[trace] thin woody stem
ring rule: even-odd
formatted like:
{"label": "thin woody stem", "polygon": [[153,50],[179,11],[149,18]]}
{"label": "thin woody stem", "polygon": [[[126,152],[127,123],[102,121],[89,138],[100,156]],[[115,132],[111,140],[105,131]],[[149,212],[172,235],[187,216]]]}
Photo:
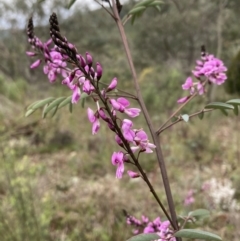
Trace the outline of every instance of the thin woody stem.
{"label": "thin woody stem", "polygon": [[[180,117],[178,117],[178,119],[172,123],[164,127],[157,132],[157,133],[159,136],[162,132],[176,124],[184,120]],[[189,115],[189,119],[202,113],[213,111],[215,109],[204,109],[202,110],[197,112],[193,114]]]}
{"label": "thin woody stem", "polygon": [[161,125],[157,131],[156,132],[158,136],[160,132],[161,134],[161,131],[165,126],[178,112],[188,103],[198,94],[196,93],[194,93],[191,97],[176,110],[165,122]]}
{"label": "thin woody stem", "polygon": [[[115,0],[112,0],[112,4],[117,26],[118,26],[119,30],[122,40],[127,58],[132,74],[136,92],[137,94],[138,100],[143,113],[151,134],[153,141],[156,146],[156,153],[162,176],[164,186],[167,198],[172,221],[171,224],[175,230],[178,230],[178,224],[172,195],[165,165],[158,135],[156,134],[152,123],[146,107],[142,96],[138,82],[136,71],[133,62],[129,47],[124,29],[120,18],[117,9],[116,5]],[[144,175],[146,175],[145,172]]]}

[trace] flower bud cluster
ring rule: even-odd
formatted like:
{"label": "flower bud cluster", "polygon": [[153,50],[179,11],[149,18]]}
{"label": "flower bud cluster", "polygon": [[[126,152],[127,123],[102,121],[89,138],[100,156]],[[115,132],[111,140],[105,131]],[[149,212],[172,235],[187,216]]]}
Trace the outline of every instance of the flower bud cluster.
{"label": "flower bud cluster", "polygon": [[173,238],[173,232],[170,228],[170,223],[167,219],[167,221],[161,221],[160,217],[159,217],[152,221],[149,221],[149,218],[145,216],[142,216],[141,220],[138,219],[133,216],[127,215],[127,224],[135,227],[135,229],[133,231],[134,234],[145,233],[156,233],[159,235],[160,239],[157,240],[162,241],[166,241],[164,240],[174,241],[176,240],[174,236]]}
{"label": "flower bud cluster", "polygon": [[227,69],[222,61],[214,56],[209,54],[204,51],[203,50],[201,60],[197,60],[195,69],[192,72],[197,81],[195,82],[194,82],[192,77],[188,77],[182,87],[183,90],[188,90],[190,91],[190,95],[179,99],[177,102],[180,103],[185,103],[193,94],[197,93],[202,96],[205,92],[205,87],[207,83],[209,84],[213,84],[220,85],[224,83],[227,78],[226,73]]}
{"label": "flower bud cluster", "polygon": [[[99,130],[101,120],[106,123],[110,130],[115,133],[115,140],[118,145],[124,149],[124,151],[114,152],[112,156],[112,164],[117,166],[116,175],[117,178],[122,178],[124,170],[124,163],[129,161],[129,157],[134,155],[133,153],[138,150],[139,152],[152,153],[152,149],[155,148],[155,144],[149,143],[147,134],[141,129],[134,129],[132,120],[126,119],[121,119],[118,115],[118,113],[126,114],[129,118],[134,118],[139,115],[141,110],[138,108],[130,108],[130,103],[128,99],[122,97],[116,98],[109,98],[108,93],[116,89],[118,81],[115,77],[106,88],[100,89],[99,85],[103,72],[102,66],[97,62],[94,69],[93,58],[88,51],[84,56],[78,53],[76,47],[61,35],[56,14],[54,12],[50,18],[50,33],[51,39],[45,43],[42,42],[34,35],[32,19],[29,20],[28,28],[27,32],[29,41],[35,52],[27,52],[27,55],[31,57],[41,53],[45,62],[43,72],[47,75],[50,82],[52,83],[56,81],[58,75],[63,77],[62,84],[67,86],[72,92],[72,103],[76,103],[80,100],[82,92],[92,97],[96,105],[96,112],[90,108],[87,108],[88,119],[92,124],[92,134],[96,134]],[[31,68],[37,68],[41,63],[43,59],[39,59],[31,65]],[[132,171],[128,171],[128,175],[132,178],[136,178],[141,175]],[[52,43],[56,44],[51,47]],[[71,68],[69,66],[70,62]]]}

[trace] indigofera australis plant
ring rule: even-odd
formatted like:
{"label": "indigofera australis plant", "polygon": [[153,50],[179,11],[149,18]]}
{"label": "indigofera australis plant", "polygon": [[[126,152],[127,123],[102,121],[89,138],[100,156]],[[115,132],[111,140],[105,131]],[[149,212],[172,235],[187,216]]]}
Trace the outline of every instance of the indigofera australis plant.
{"label": "indigofera australis plant", "polygon": [[[26,53],[29,57],[39,56],[29,67],[34,69],[43,63],[43,70],[52,84],[60,78],[62,82],[71,92],[71,96],[55,98],[51,97],[34,103],[27,108],[26,117],[43,106],[43,118],[48,114],[54,115],[58,109],[66,105],[71,106],[86,98],[91,98],[96,105],[96,109],[87,108],[87,114],[89,121],[92,125],[92,135],[97,134],[101,125],[106,125],[111,132],[119,149],[112,154],[111,161],[116,168],[116,178],[121,179],[125,170],[130,178],[140,178],[145,182],[156,201],[165,215],[165,222],[158,217],[152,222],[145,215],[139,220],[125,212],[127,223],[135,227],[134,236],[128,240],[140,240],[144,241],[153,240],[179,240],[183,237],[207,240],[221,240],[220,236],[204,231],[183,228],[186,223],[194,220],[194,216],[207,215],[208,211],[203,209],[190,212],[188,216],[177,219],[172,195],[159,137],[162,132],[181,121],[188,122],[190,118],[197,116],[202,119],[205,113],[219,108],[224,114],[228,114],[227,110],[233,110],[236,115],[238,114],[238,105],[240,105],[240,99],[231,100],[225,103],[215,102],[208,104],[197,112],[190,114],[179,114],[183,107],[194,98],[207,92],[207,88],[209,84],[219,85],[223,84],[227,78],[225,73],[227,69],[221,60],[206,52],[205,47],[202,45],[201,57],[192,73],[182,86],[182,90],[189,90],[189,94],[175,102],[181,104],[174,113],[161,125],[157,128],[153,124],[146,107],[141,93],[136,72],[124,29],[124,25],[131,19],[132,23],[149,7],[160,8],[162,2],[157,0],[151,0],[139,1],[127,15],[121,19],[119,15],[122,5],[119,0],[104,1],[107,5],[101,1],[97,1],[106,11],[115,22],[119,30],[127,60],[131,71],[135,89],[135,95],[117,87],[119,81],[114,75],[108,84],[102,82],[103,66],[98,62],[94,63],[92,55],[87,51],[84,55],[79,53],[75,45],[71,43],[61,33],[56,13],[50,15],[50,39],[43,43],[34,33],[33,19],[29,19],[27,30],[28,41],[33,50]],[[155,154],[158,161],[168,204],[168,208],[163,204],[156,192],[141,164],[140,159],[147,158],[146,154]],[[150,141],[146,131],[134,125],[134,120],[142,112],[151,135],[152,141]],[[139,107],[130,107],[130,99],[135,100]],[[76,1],[71,1],[71,5]]]}

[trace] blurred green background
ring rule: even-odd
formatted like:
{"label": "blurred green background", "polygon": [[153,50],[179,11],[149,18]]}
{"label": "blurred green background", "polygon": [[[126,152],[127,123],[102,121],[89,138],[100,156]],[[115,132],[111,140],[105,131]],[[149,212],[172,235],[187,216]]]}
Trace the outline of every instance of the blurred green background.
{"label": "blurred green background", "polygon": [[[108,84],[115,75],[119,80],[120,87],[134,93],[132,80],[116,25],[109,15],[102,9],[92,7],[93,1],[88,0],[85,7],[77,4],[70,11],[66,9],[66,2],[61,0],[47,1],[31,1],[14,0],[0,3],[0,170],[0,241],[61,241],[89,240],[118,241],[127,240],[132,234],[132,228],[127,225],[122,209],[139,218],[144,214],[151,218],[164,217],[145,184],[140,180],[129,180],[126,174],[122,180],[115,180],[115,168],[111,163],[111,153],[120,149],[114,141],[114,135],[102,124],[100,132],[95,136],[91,136],[91,124],[87,121],[86,111],[80,104],[74,105],[72,114],[68,112],[67,107],[62,109],[52,118],[42,119],[40,111],[27,118],[23,117],[27,106],[35,101],[51,96],[57,97],[70,95],[69,89],[61,85],[61,78],[54,84],[50,84],[40,68],[33,70],[28,69],[32,61],[24,52],[30,49],[24,27],[29,16],[33,14],[35,26],[35,33],[43,42],[49,38],[48,17],[52,10],[58,14],[61,30],[68,40],[76,45],[80,53],[90,52],[94,57],[94,61],[99,61],[103,65],[104,71],[103,81]],[[236,0],[204,0],[188,1],[165,0],[160,12],[149,8],[135,24],[126,23],[126,29],[144,98],[155,126],[159,127],[176,108],[176,100],[186,94],[181,90],[181,86],[194,67],[196,59],[200,58],[200,45],[205,44],[207,51],[221,58],[228,67],[232,65],[231,82],[215,89],[210,89],[206,96],[197,98],[180,113],[193,113],[211,101],[224,101],[239,97],[240,75],[240,62],[239,58],[240,42],[239,16],[240,2]],[[216,233],[226,240],[240,240],[240,208],[238,203],[240,198],[240,149],[239,118],[230,113],[228,118],[218,111],[206,114],[204,120],[191,119],[189,123],[180,123],[165,132],[160,136],[178,215],[183,215],[196,208],[206,208],[212,211],[211,217],[201,221],[202,228]],[[167,204],[155,154],[141,156],[141,163],[164,203]],[[218,184],[218,198],[201,190],[203,183],[214,179]],[[182,205],[189,189],[194,189],[195,202],[189,207]],[[125,1],[121,15],[123,16],[133,7],[134,1]],[[136,120],[136,127],[147,128],[141,115]],[[88,101],[84,105],[95,106]]]}

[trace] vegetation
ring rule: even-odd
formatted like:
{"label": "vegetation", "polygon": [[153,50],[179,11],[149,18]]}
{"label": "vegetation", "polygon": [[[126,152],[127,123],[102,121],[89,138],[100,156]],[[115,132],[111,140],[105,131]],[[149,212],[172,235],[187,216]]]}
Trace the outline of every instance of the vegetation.
{"label": "vegetation", "polygon": [[[27,48],[25,32],[10,13],[22,14],[26,21],[32,9],[40,24],[35,31],[44,39],[49,39],[49,34],[46,25],[48,2],[39,1],[30,6],[20,0],[16,0],[16,4],[0,3],[1,8],[0,53],[0,134],[1,151],[0,166],[0,225],[1,241],[60,240],[117,240],[125,240],[132,235],[131,227],[127,227],[122,209],[137,217],[141,216],[143,208],[153,218],[163,215],[159,210],[146,187],[140,185],[140,181],[129,180],[126,176],[121,182],[114,179],[115,170],[111,164],[110,158],[115,146],[111,134],[103,128],[97,136],[90,136],[91,126],[87,121],[86,110],[79,105],[73,106],[73,114],[60,111],[52,118],[42,119],[39,111],[30,117],[24,118],[26,107],[34,101],[50,96],[56,97],[69,95],[68,91],[59,85],[52,86],[40,70],[29,70],[30,60],[24,55]],[[135,20],[134,27],[129,22],[126,27],[138,72],[140,83],[147,106],[154,120],[154,124],[158,126],[171,114],[181,93],[180,88],[200,55],[200,47],[204,42],[208,51],[215,53],[229,65],[229,73],[237,68],[232,65],[239,57],[240,35],[239,26],[239,1],[169,1],[162,6],[160,13],[153,9],[147,10],[140,19]],[[239,117],[227,118],[217,111],[210,114],[206,113],[204,120],[193,119],[188,123],[182,122],[161,136],[171,184],[173,188],[178,215],[184,215],[190,210],[204,207],[214,213],[212,217],[201,220],[205,229],[217,232],[226,240],[239,240],[239,225],[240,177],[239,160],[240,156],[239,143]],[[116,27],[103,10],[77,9],[66,17],[67,12],[64,8],[65,1],[55,0],[51,8],[61,16],[61,25],[63,31],[82,53],[89,51],[103,64],[104,72],[103,81],[107,82],[117,75],[121,86],[131,88],[132,82]],[[224,197],[219,204],[214,202],[214,198],[202,189],[203,184],[213,179],[235,191],[226,205]],[[147,156],[143,166],[165,201],[159,170],[153,156]],[[239,88],[232,84],[240,82],[234,82],[236,70],[233,75],[229,75],[229,94],[221,86],[215,93],[215,100],[221,101],[235,97],[239,94]],[[211,95],[194,100],[181,114],[194,112],[207,103]],[[195,202],[182,209],[184,200],[190,189],[194,190]],[[134,0],[123,6],[122,14],[129,12]],[[139,117],[139,125],[144,127],[144,121]]]}

